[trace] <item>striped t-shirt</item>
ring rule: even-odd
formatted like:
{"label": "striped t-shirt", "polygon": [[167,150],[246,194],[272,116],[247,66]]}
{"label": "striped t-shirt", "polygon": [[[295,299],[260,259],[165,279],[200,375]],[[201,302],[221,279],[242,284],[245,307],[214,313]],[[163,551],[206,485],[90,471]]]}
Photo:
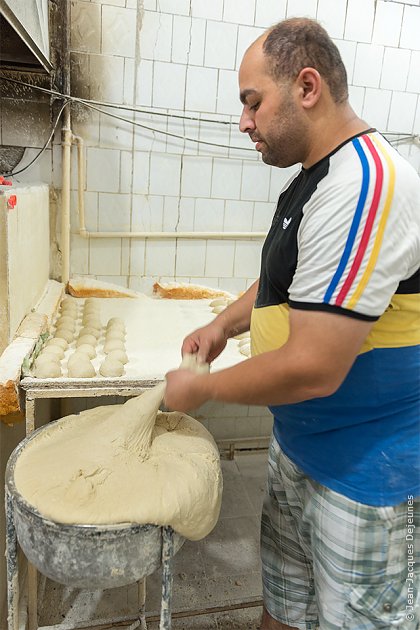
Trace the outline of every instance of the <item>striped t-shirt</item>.
{"label": "striped t-shirt", "polygon": [[404,501],[409,494],[420,494],[419,446],[420,384],[420,180],[412,167],[373,129],[348,140],[309,169],[301,169],[280,195],[273,221],[263,248],[259,288],[251,320],[252,354],[257,354],[283,346],[289,335],[289,308],[332,312],[375,323],[347,377],[334,395],[294,404],[272,407],[275,435],[286,454],[312,478],[352,499],[372,505],[389,505]]}

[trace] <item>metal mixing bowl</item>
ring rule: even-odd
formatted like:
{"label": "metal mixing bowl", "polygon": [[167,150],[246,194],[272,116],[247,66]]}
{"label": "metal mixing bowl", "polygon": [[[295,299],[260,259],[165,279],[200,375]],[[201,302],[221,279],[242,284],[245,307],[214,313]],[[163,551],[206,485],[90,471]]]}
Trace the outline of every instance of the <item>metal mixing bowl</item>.
{"label": "metal mixing bowl", "polygon": [[[18,493],[14,480],[14,472],[16,463],[22,452],[36,435],[47,427],[44,426],[34,432],[20,443],[13,452],[9,459],[6,470],[6,490],[11,498],[14,524],[18,542],[28,560],[43,574],[55,581],[72,587],[92,589],[99,588],[112,588],[131,584],[157,570],[162,562],[162,547],[163,527],[154,525],[118,524],[110,526],[84,525],[70,525],[54,522],[44,517]],[[173,555],[181,548],[185,539],[174,531],[173,536]]]}

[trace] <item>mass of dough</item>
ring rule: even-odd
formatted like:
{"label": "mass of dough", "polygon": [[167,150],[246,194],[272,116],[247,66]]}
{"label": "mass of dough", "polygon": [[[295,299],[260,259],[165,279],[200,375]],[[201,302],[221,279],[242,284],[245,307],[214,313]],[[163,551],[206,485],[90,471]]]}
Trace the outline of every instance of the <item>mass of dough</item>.
{"label": "mass of dough", "polygon": [[242,345],[239,349],[239,352],[245,356],[248,357],[252,356],[251,355],[251,348],[250,343]]}
{"label": "mass of dough", "polygon": [[44,516],[59,523],[104,525],[123,523],[169,525],[180,534],[192,540],[198,540],[206,536],[216,524],[220,510],[222,490],[222,480],[218,450],[211,435],[199,422],[181,412],[157,413],[164,393],[164,385],[160,385],[121,405],[100,407],[69,416],[47,426],[25,447],[16,463],[15,480],[18,492]]}
{"label": "mass of dough", "polygon": [[100,367],[99,371],[102,376],[109,377],[118,377],[123,375],[124,369],[124,364],[117,359],[109,358],[107,357],[103,362]]}
{"label": "mass of dough", "polygon": [[213,313],[218,314],[225,310],[226,306],[227,305],[220,305],[213,307],[212,311]]}

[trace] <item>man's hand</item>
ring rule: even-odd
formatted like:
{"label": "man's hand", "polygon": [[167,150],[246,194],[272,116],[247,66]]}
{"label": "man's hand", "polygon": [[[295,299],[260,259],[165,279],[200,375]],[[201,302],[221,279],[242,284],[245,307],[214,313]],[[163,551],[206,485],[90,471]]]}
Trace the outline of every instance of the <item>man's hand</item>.
{"label": "man's hand", "polygon": [[179,369],[166,374],[166,389],[164,399],[164,405],[170,409],[182,412],[197,408],[206,401],[210,397],[207,390],[208,375],[198,375],[187,369]]}
{"label": "man's hand", "polygon": [[227,343],[228,337],[222,325],[217,319],[208,325],[198,329],[185,338],[182,347],[182,355],[187,353],[192,354],[197,354],[199,362],[204,363],[211,363],[214,359],[218,357],[225,347]]}

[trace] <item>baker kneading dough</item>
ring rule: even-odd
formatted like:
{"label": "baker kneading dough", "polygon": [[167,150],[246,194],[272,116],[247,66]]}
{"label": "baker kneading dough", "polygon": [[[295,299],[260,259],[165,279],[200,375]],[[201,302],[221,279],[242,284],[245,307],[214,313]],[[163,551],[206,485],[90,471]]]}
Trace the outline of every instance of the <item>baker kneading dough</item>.
{"label": "baker kneading dough", "polygon": [[180,534],[192,540],[199,540],[208,534],[216,524],[220,510],[222,487],[219,453],[212,437],[200,423],[187,415],[176,412],[157,412],[164,394],[165,385],[161,384],[122,405],[100,407],[69,416],[44,428],[22,451],[16,463],[15,480],[18,492],[44,516],[56,522],[72,524],[106,524],[129,523],[169,525]]}

